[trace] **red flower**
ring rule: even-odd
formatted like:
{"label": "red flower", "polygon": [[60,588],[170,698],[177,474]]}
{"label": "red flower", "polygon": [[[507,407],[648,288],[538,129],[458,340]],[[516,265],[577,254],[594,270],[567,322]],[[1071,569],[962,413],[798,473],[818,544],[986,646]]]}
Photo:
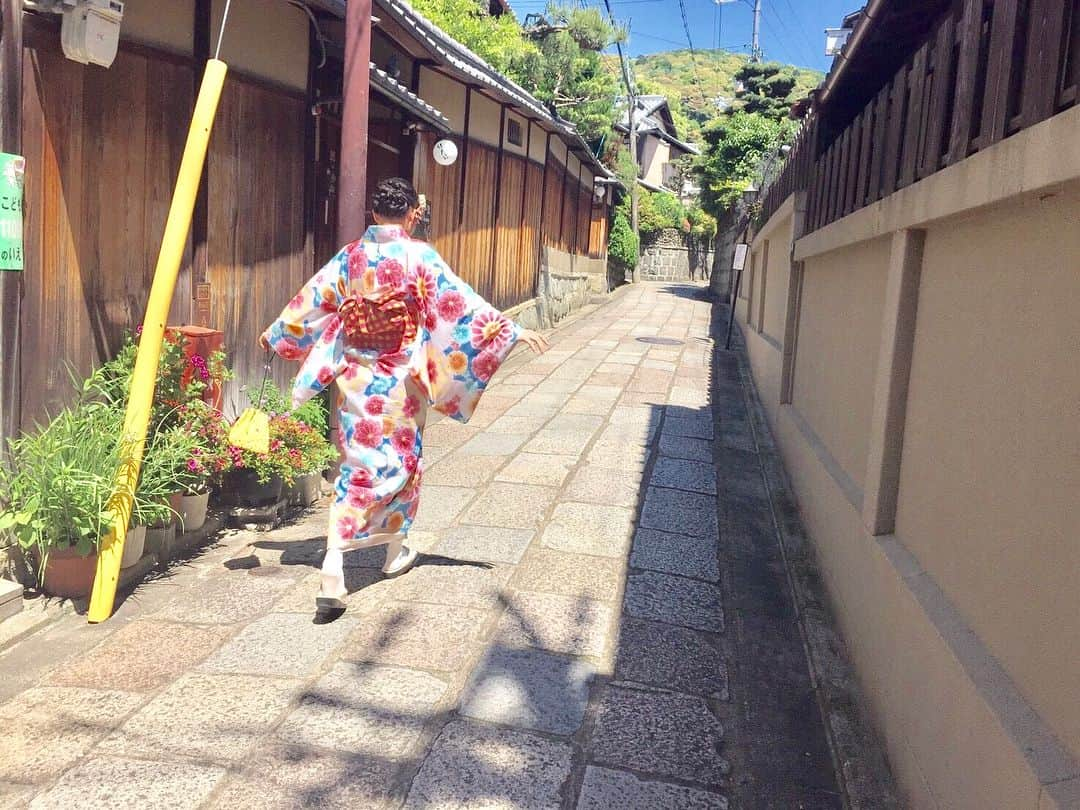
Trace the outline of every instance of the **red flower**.
{"label": "red flower", "polygon": [[353,470],[350,476],[349,485],[351,487],[370,488],[373,482],[373,478],[370,473],[366,468],[360,467]]}
{"label": "red flower", "polygon": [[373,490],[369,488],[350,488],[347,498],[349,505],[355,508],[363,509],[374,503],[375,497]]}
{"label": "red flower", "polygon": [[367,268],[367,257],[363,250],[357,246],[353,246],[350,250],[348,257],[348,270],[350,280],[361,279]]}
{"label": "red flower", "polygon": [[398,453],[403,455],[409,453],[414,446],[416,434],[411,428],[403,427],[396,430],[392,435],[391,442],[394,448]]}
{"label": "red flower", "polygon": [[492,310],[482,312],[473,319],[471,327],[471,344],[476,348],[483,348],[498,352],[508,344],[512,333],[512,328],[509,320],[499,312]]}
{"label": "red flower", "polygon": [[334,379],[334,374],[331,368],[323,366],[318,372],[317,378],[320,383],[324,385],[329,385]]}
{"label": "red flower", "polygon": [[294,360],[298,359],[304,355],[305,351],[298,346],[295,342],[286,339],[280,341],[274,347],[276,351],[283,359],[290,360]]}
{"label": "red flower", "polygon": [[455,323],[464,315],[466,307],[464,298],[460,293],[455,290],[446,290],[438,299],[437,306],[439,317],[448,322]]}
{"label": "red flower", "polygon": [[362,527],[351,515],[340,518],[337,524],[337,529],[339,536],[343,539],[353,539],[362,532]]}
{"label": "red flower", "polygon": [[324,339],[327,341],[333,341],[342,327],[342,322],[340,317],[336,317],[331,320],[324,333]]}
{"label": "red flower", "polygon": [[434,385],[437,381],[438,374],[437,369],[433,361],[429,359],[427,366],[428,375],[430,383]]}
{"label": "red flower", "polygon": [[402,465],[410,474],[415,472],[418,465],[418,457],[411,453],[406,453],[402,458]]}
{"label": "red flower", "polygon": [[389,285],[394,287],[398,287],[403,283],[405,275],[404,267],[397,260],[389,258],[384,258],[376,265],[376,280],[381,285]]}
{"label": "red flower", "polygon": [[410,274],[408,289],[413,298],[425,313],[429,311],[437,293],[437,282],[433,274],[426,268],[421,266],[417,268],[415,272]]}
{"label": "red flower", "polygon": [[446,401],[444,406],[445,412],[452,415],[458,413],[460,409],[460,396],[455,396]]}
{"label": "red flower", "polygon": [[364,419],[357,424],[355,430],[356,439],[362,444],[368,447],[375,448],[379,446],[382,440],[382,426],[380,422]]}
{"label": "red flower", "polygon": [[497,370],[500,364],[498,357],[489,351],[485,350],[477,355],[472,361],[472,369],[475,376],[482,382],[488,382]]}
{"label": "red flower", "polygon": [[365,404],[365,410],[369,415],[378,416],[384,413],[385,405],[385,400],[379,396],[371,396]]}
{"label": "red flower", "polygon": [[408,419],[413,417],[420,411],[420,401],[414,396],[410,395],[406,399],[403,406],[403,413]]}
{"label": "red flower", "polygon": [[299,309],[303,308],[304,302],[304,294],[301,292],[295,295],[291,300],[289,306],[293,309]]}

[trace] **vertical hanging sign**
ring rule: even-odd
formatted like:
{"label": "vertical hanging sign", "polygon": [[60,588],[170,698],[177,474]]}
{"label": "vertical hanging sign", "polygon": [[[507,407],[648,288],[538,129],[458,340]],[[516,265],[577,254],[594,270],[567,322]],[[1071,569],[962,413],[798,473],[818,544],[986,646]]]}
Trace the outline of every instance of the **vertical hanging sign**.
{"label": "vertical hanging sign", "polygon": [[21,271],[23,267],[23,178],[25,162],[22,156],[0,152],[0,271]]}

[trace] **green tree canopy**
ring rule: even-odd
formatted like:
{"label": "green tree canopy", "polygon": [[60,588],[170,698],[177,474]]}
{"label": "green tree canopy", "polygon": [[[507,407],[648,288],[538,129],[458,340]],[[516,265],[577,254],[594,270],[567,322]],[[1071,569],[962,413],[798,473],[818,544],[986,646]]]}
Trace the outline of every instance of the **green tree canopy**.
{"label": "green tree canopy", "polygon": [[711,122],[703,132],[705,151],[696,163],[701,182],[701,206],[717,219],[736,203],[749,182],[755,179],[760,165],[765,158],[782,144],[790,141],[797,128],[797,122],[787,119],[778,120],[766,115],[740,111]]}
{"label": "green tree canopy", "polygon": [[743,111],[750,113],[758,113],[771,118],[780,119],[786,117],[795,99],[792,94],[798,83],[799,78],[794,68],[776,63],[757,63],[747,62],[736,72],[735,79],[743,84],[743,89],[737,93],[738,99],[743,102]]}

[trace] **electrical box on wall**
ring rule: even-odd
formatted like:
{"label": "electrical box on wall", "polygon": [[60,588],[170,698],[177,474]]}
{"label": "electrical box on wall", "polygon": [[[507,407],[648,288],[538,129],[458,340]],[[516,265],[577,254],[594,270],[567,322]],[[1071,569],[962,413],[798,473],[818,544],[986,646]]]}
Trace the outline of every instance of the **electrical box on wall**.
{"label": "electrical box on wall", "polygon": [[67,58],[80,63],[110,67],[117,53],[124,4],[118,0],[65,0],[61,30],[62,49]]}

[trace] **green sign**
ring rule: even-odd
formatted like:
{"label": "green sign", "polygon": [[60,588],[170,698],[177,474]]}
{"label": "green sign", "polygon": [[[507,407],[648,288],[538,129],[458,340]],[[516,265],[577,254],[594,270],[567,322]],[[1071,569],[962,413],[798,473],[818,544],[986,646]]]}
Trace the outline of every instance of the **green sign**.
{"label": "green sign", "polygon": [[23,181],[24,157],[0,152],[0,271],[21,271],[23,267]]}

